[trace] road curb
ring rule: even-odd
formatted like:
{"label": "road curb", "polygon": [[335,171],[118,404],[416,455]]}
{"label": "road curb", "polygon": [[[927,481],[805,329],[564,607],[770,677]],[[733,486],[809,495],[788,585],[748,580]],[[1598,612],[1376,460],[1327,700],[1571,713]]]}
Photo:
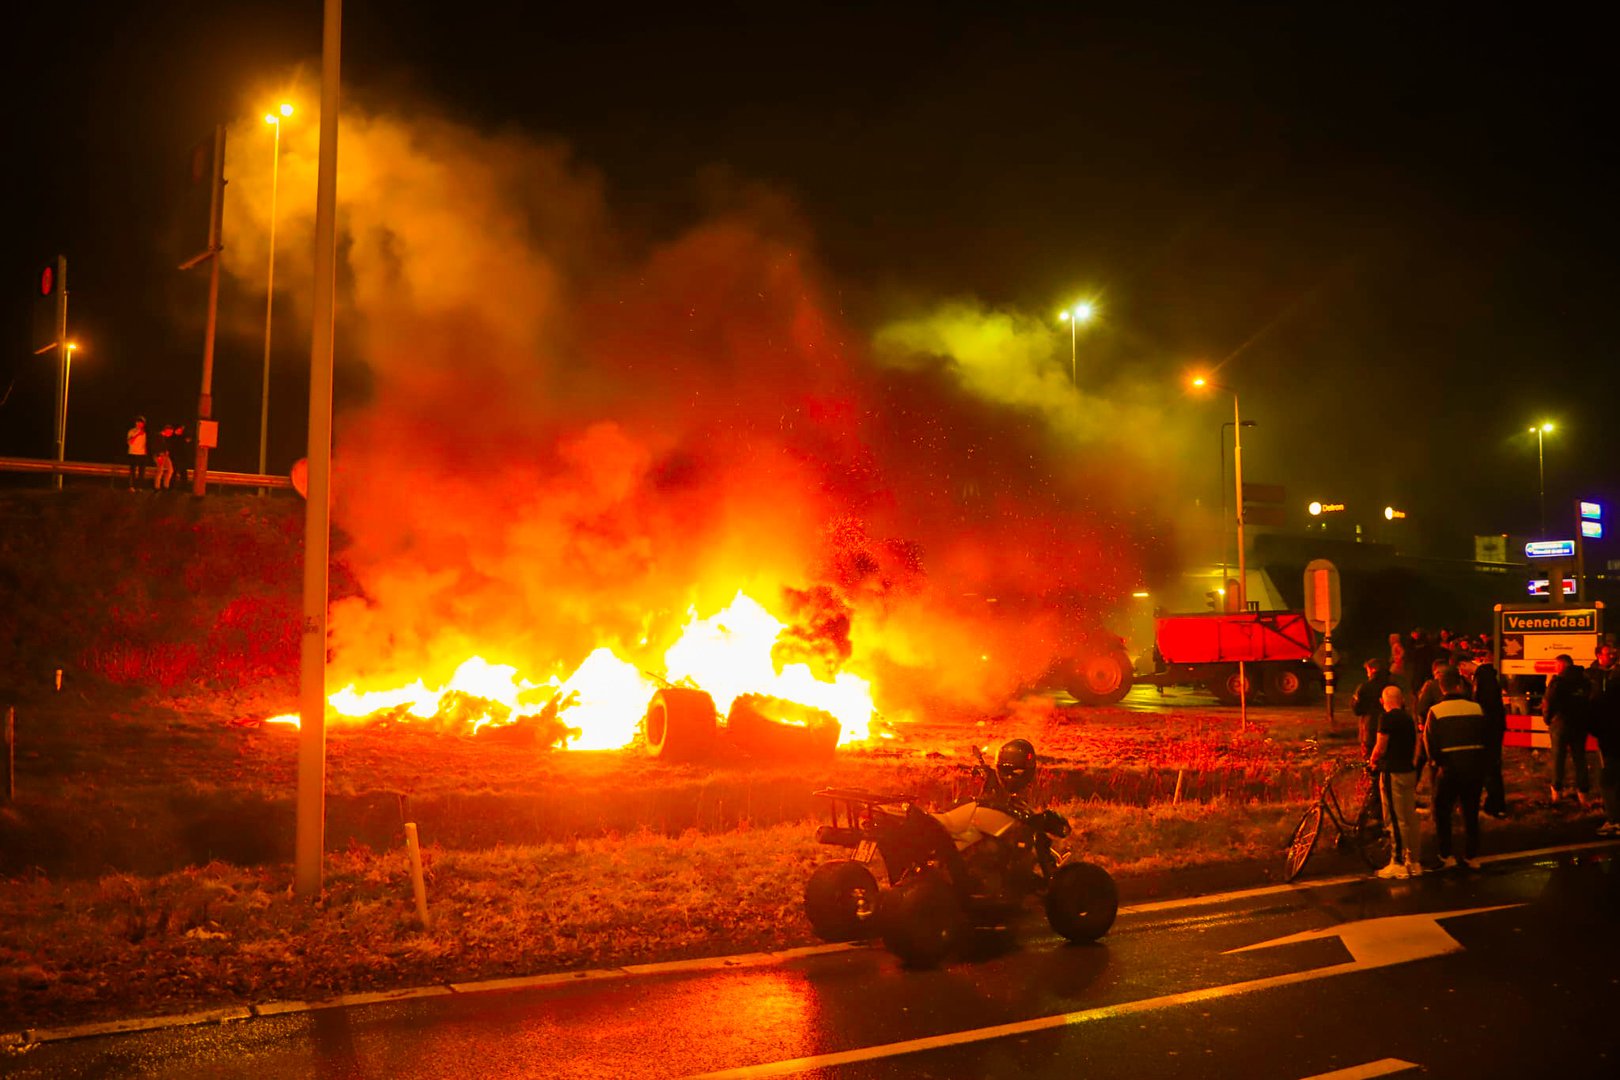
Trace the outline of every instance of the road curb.
{"label": "road curb", "polygon": [[[340,995],[322,999],[274,1001],[250,1005],[220,1007],[172,1015],[0,1032],[0,1051],[20,1054],[42,1044],[93,1037],[237,1022],[257,1018],[437,997],[456,997],[668,974],[768,966],[803,958],[869,949],[869,943],[841,943],[576,971],[465,982],[442,983],[384,991]],[[1354,874],[1122,906],[1120,915],[1143,914],[1183,907],[1204,906],[1234,899],[1300,891],[1370,880],[1366,874]],[[1491,864],[1613,848],[1620,840],[1599,840],[1480,856],[1477,864]]]}

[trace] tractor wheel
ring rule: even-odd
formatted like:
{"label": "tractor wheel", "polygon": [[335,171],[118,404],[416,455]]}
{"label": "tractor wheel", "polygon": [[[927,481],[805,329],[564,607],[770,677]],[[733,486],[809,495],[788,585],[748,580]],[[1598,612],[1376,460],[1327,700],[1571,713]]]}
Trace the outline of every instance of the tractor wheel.
{"label": "tractor wheel", "polygon": [[879,889],[875,878],[864,864],[853,860],[844,860],[822,865],[813,872],[806,885],[804,904],[807,916],[816,935],[826,941],[852,941],[875,936]]}
{"label": "tractor wheel", "polygon": [[1263,685],[1268,702],[1274,704],[1295,704],[1303,701],[1309,693],[1309,685],[1302,670],[1295,666],[1270,667],[1264,672]]}
{"label": "tractor wheel", "polygon": [[1106,934],[1113,924],[1117,913],[1118,895],[1115,883],[1106,870],[1090,863],[1070,863],[1057,869],[1047,892],[1045,904],[1049,922],[1053,929],[1071,942],[1092,942]]}
{"label": "tractor wheel", "polygon": [[688,761],[700,759],[708,754],[715,740],[717,714],[713,698],[704,691],[686,688],[665,688],[656,692],[649,704],[643,722],[649,756],[674,761]]}
{"label": "tractor wheel", "polygon": [[966,919],[955,890],[947,879],[937,870],[927,870],[903,883],[885,897],[882,920],[884,944],[908,967],[921,968],[934,967],[955,950],[965,935]]}
{"label": "tractor wheel", "polygon": [[1070,671],[1070,682],[1066,688],[1072,697],[1084,704],[1100,705],[1116,703],[1128,693],[1132,684],[1133,666],[1129,657],[1124,651],[1115,649],[1086,655],[1074,663]]}

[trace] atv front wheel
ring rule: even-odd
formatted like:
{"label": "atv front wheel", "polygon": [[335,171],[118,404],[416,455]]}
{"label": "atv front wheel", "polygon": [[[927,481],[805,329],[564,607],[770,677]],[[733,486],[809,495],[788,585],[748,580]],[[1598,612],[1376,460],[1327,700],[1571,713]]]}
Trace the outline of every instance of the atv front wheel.
{"label": "atv front wheel", "polygon": [[955,890],[947,879],[936,870],[922,873],[899,886],[886,897],[883,912],[883,940],[886,947],[910,967],[925,968],[935,966],[956,949],[965,932],[966,920]]}
{"label": "atv front wheel", "polygon": [[852,941],[874,936],[879,890],[876,880],[864,864],[853,860],[843,860],[822,865],[813,872],[806,885],[804,902],[806,914],[816,935],[826,941]]}
{"label": "atv front wheel", "polygon": [[1057,869],[1046,895],[1046,910],[1049,922],[1053,929],[1071,942],[1092,942],[1107,933],[1115,920],[1118,904],[1117,887],[1108,872],[1099,866],[1087,863],[1071,863]]}

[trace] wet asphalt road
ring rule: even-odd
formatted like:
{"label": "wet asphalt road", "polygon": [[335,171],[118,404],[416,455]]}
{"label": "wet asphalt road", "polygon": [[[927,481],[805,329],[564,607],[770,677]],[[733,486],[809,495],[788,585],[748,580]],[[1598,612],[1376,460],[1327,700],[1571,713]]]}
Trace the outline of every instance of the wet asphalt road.
{"label": "wet asphalt road", "polygon": [[[580,982],[554,988],[469,994],[256,1019],[232,1024],[47,1044],[19,1058],[0,1059],[0,1075],[36,1077],[675,1077],[729,1069],[741,1076],[802,1075],[850,1080],[873,1077],[1210,1077],[1301,1078],[1382,1061],[1365,1075],[1397,1075],[1404,1062],[1433,1077],[1620,1077],[1620,868],[1609,850],[1488,865],[1472,874],[1432,874],[1405,884],[1364,880],[1127,911],[1102,944],[1066,947],[1033,918],[1016,939],[986,942],[977,957],[930,972],[906,971],[881,950],[864,948],[763,966]],[[940,1046],[928,1040],[1070,1013],[1068,1024]],[[1314,929],[1337,935],[1235,953],[1230,951]],[[1499,908],[1471,914],[1391,921],[1392,916]],[[1227,988],[1257,980],[1279,982],[1234,995]],[[826,1063],[817,1056],[851,1051],[862,1060]]]}

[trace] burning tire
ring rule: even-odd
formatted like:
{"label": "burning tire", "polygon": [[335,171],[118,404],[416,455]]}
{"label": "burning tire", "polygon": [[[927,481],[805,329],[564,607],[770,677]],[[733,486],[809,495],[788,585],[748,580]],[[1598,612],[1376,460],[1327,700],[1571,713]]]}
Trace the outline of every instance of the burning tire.
{"label": "burning tire", "polygon": [[709,753],[715,740],[717,713],[713,698],[704,691],[685,688],[664,688],[655,693],[649,704],[643,723],[649,756],[675,761],[687,761],[700,759]]}
{"label": "burning tire", "polygon": [[824,940],[833,942],[859,940],[875,936],[879,889],[876,880],[864,864],[850,859],[822,865],[813,872],[806,885],[804,904],[807,916],[816,935]]}
{"label": "burning tire", "polygon": [[1098,705],[1116,703],[1128,693],[1132,685],[1133,665],[1128,655],[1122,649],[1088,654],[1078,660],[1071,669],[1067,689],[1071,696],[1081,703]]}
{"label": "burning tire", "polygon": [[1097,865],[1086,863],[1070,863],[1057,869],[1047,893],[1045,904],[1049,923],[1055,931],[1070,941],[1080,943],[1095,941],[1108,932],[1116,919],[1118,903],[1117,887],[1108,872]]}
{"label": "burning tire", "polygon": [[1302,671],[1291,666],[1269,668],[1264,674],[1263,685],[1268,702],[1275,704],[1294,704],[1304,700],[1309,691],[1309,686]]}
{"label": "burning tire", "polygon": [[832,756],[837,747],[841,726],[837,718],[826,711],[768,695],[744,693],[734,700],[727,716],[726,730],[733,747],[753,755],[788,760]]}
{"label": "burning tire", "polygon": [[900,885],[885,897],[882,920],[884,945],[909,967],[924,968],[935,966],[957,948],[966,930],[966,920],[955,890],[943,874],[936,870],[927,870]]}

